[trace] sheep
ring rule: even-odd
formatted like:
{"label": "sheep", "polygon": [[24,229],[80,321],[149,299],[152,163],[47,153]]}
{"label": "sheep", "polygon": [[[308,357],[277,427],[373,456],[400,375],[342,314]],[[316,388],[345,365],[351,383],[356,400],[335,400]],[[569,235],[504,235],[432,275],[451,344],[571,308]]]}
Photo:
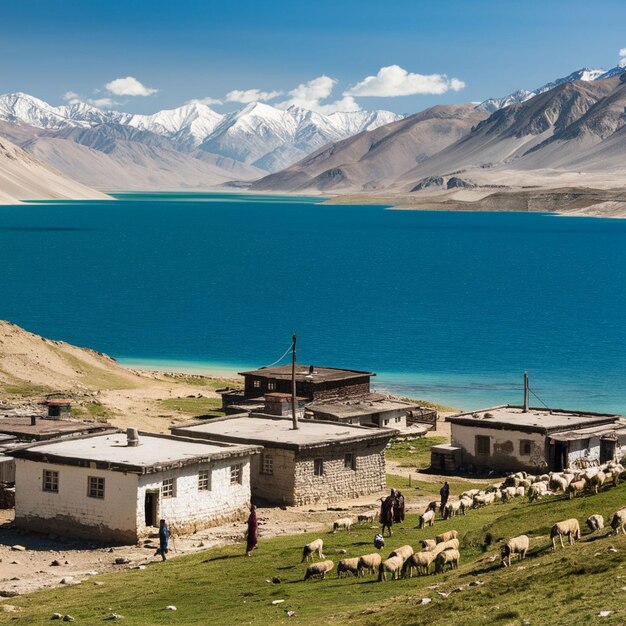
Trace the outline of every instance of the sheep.
{"label": "sheep", "polygon": [[416,569],[418,575],[423,572],[427,576],[429,573],[430,567],[437,555],[431,551],[423,551],[412,554],[405,562],[402,569],[402,576],[406,578],[407,572],[410,579],[413,575],[413,569]]}
{"label": "sheep", "polygon": [[399,556],[403,558],[403,562],[413,554],[414,552],[413,548],[409,545],[404,545],[391,552],[388,558],[393,558],[391,557]]}
{"label": "sheep", "polygon": [[437,509],[440,508],[440,502],[438,501],[431,501],[428,505],[426,509],[426,512],[431,511],[436,512]]}
{"label": "sheep", "polygon": [[603,486],[606,478],[606,475],[601,470],[592,475],[589,479],[589,485],[593,490],[595,494],[598,494],[599,488]]}
{"label": "sheep", "polygon": [[400,576],[400,572],[404,562],[403,557],[398,555],[389,558],[379,564],[379,571],[378,582],[385,581],[387,580],[387,572],[391,573],[393,579],[398,579]]}
{"label": "sheep", "polygon": [[315,576],[319,576],[324,580],[326,573],[330,572],[333,568],[334,564],[332,560],[325,560],[309,565],[307,568],[304,579],[306,581]]}
{"label": "sheep", "polygon": [[626,507],[623,507],[614,513],[613,517],[611,521],[611,527],[615,532],[615,534],[619,534],[620,530],[624,534],[626,534]]}
{"label": "sheep", "polygon": [[511,566],[511,556],[516,554],[520,556],[520,560],[524,559],[529,546],[529,538],[525,535],[520,535],[509,540],[501,549],[501,559],[504,566]]}
{"label": "sheep", "polygon": [[435,512],[431,509],[429,509],[420,516],[419,524],[419,528],[423,528],[426,526],[431,526],[434,524],[435,516]]}
{"label": "sheep", "polygon": [[452,549],[457,551],[459,548],[459,542],[457,538],[452,539],[438,543],[433,550],[434,554],[438,554],[443,551]]}
{"label": "sheep", "polygon": [[482,493],[478,493],[480,494],[475,495],[473,499],[473,508],[478,508],[482,506],[486,506],[488,503],[488,494]]}
{"label": "sheep", "polygon": [[602,515],[598,514],[593,514],[586,520],[586,524],[592,533],[593,532],[604,528],[604,519]]}
{"label": "sheep", "polygon": [[435,573],[443,573],[446,565],[450,564],[450,569],[458,568],[458,566],[460,559],[460,554],[458,550],[445,550],[437,555],[435,562]]}
{"label": "sheep", "polygon": [[437,543],[441,543],[445,541],[447,541],[451,539],[456,539],[458,536],[458,532],[455,530],[451,530],[440,534],[435,537],[436,544]]}
{"label": "sheep", "polygon": [[359,557],[357,567],[359,576],[364,576],[366,571],[369,575],[374,574],[379,567],[381,563],[382,559],[380,554],[376,553],[372,553]]}
{"label": "sheep", "polygon": [[567,488],[569,495],[569,499],[573,499],[576,493],[583,493],[585,489],[586,483],[585,478],[580,480],[572,481]]}
{"label": "sheep", "polygon": [[461,501],[453,501],[455,502],[448,503],[445,508],[443,514],[444,519],[448,519],[455,516],[460,513],[461,507]]}
{"label": "sheep", "polygon": [[505,502],[510,499],[514,498],[517,494],[517,489],[518,488],[510,486],[512,487],[506,487],[502,490],[501,494],[501,498],[503,502]]}
{"label": "sheep", "polygon": [[378,513],[377,511],[368,511],[363,513],[362,513],[357,516],[358,523],[375,523]]}
{"label": "sheep", "polygon": [[336,533],[340,529],[344,528],[348,532],[350,532],[351,526],[353,523],[353,518],[341,518],[333,522],[333,533]]}
{"label": "sheep", "polygon": [[465,514],[466,509],[471,508],[473,504],[473,499],[467,496],[461,496],[460,501],[460,511],[462,515],[466,515]]}
{"label": "sheep", "polygon": [[313,561],[313,556],[316,552],[321,560],[326,557],[322,554],[323,544],[323,539],[317,539],[304,546],[303,550],[302,563],[306,560],[308,561],[310,556]]}
{"label": "sheep", "polygon": [[556,545],[555,539],[558,535],[563,549],[564,546],[562,538],[564,535],[568,536],[570,544],[573,544],[575,540],[580,539],[580,527],[578,521],[573,518],[556,523],[551,529],[550,536],[552,544],[552,549],[556,550]]}
{"label": "sheep", "polygon": [[551,476],[549,484],[549,488],[554,491],[561,491],[565,492],[568,486],[568,482],[565,478],[558,474],[555,474]]}
{"label": "sheep", "polygon": [[537,482],[532,484],[528,490],[528,497],[530,502],[543,497],[548,494],[548,487],[547,483],[543,482]]}
{"label": "sheep", "polygon": [[359,557],[343,559],[338,562],[337,569],[337,575],[339,579],[342,574],[351,574],[355,576],[359,576],[359,571],[358,567],[359,561]]}
{"label": "sheep", "polygon": [[477,489],[471,489],[461,493],[460,498],[467,497],[465,498],[473,499],[474,496],[479,494],[481,490]]}
{"label": "sheep", "polygon": [[523,486],[518,486],[520,487],[515,488],[515,496],[518,497],[524,497],[527,491],[530,487],[527,488]]}
{"label": "sheep", "polygon": [[437,544],[438,543],[434,540],[424,539],[419,541],[421,546],[422,546],[422,550],[425,551],[430,551],[434,549]]}

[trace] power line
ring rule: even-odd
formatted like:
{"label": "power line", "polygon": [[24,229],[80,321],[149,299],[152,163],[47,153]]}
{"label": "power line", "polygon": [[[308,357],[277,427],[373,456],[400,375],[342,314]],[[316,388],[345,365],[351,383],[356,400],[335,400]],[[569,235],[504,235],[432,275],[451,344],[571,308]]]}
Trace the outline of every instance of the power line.
{"label": "power line", "polygon": [[287,354],[292,351],[293,347],[293,342],[292,342],[284,353],[279,359],[272,363],[264,367],[271,367],[277,364],[284,359]]}

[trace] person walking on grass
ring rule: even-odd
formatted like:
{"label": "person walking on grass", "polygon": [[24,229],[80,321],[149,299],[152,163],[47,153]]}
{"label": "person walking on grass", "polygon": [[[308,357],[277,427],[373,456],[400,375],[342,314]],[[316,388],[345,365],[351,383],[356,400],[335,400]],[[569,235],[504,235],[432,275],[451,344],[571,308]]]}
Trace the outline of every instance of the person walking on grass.
{"label": "person walking on grass", "polygon": [[387,529],[391,538],[392,534],[392,527],[394,519],[393,516],[393,511],[396,498],[395,490],[391,488],[391,494],[385,498],[381,498],[381,508],[379,520],[382,526],[381,534],[384,536],[385,527]]}
{"label": "person walking on grass", "polygon": [[448,500],[449,496],[449,485],[447,481],[445,481],[443,486],[440,491],[440,495],[441,501],[440,508],[442,516],[444,515],[444,510]]}
{"label": "person walking on grass", "polygon": [[404,497],[399,490],[395,495],[395,499],[393,507],[393,518],[394,524],[402,523],[405,518],[405,502]]}
{"label": "person walking on grass", "polygon": [[257,547],[258,537],[258,524],[256,512],[256,507],[252,504],[250,504],[250,512],[247,523],[247,536],[246,555],[250,558],[252,550]]}
{"label": "person walking on grass", "polygon": [[167,552],[168,552],[169,534],[168,528],[165,520],[161,518],[159,525],[159,529],[158,533],[159,539],[159,547],[154,555],[156,556],[160,554],[163,561],[165,561]]}

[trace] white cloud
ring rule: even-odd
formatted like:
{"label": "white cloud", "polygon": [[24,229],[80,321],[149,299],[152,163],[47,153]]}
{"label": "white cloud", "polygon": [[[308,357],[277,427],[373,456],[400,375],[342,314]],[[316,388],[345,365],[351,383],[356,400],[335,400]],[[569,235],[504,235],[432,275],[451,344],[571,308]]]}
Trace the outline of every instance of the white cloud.
{"label": "white cloud", "polygon": [[619,55],[621,57],[626,57],[626,47],[621,49],[620,48]]}
{"label": "white cloud", "polygon": [[87,99],[86,102],[97,108],[103,109],[110,108],[115,105],[119,103],[110,98],[104,97],[103,98],[91,99]]}
{"label": "white cloud", "polygon": [[222,100],[210,97],[204,97],[206,98],[193,99],[189,100],[186,104],[195,104],[193,103],[208,105],[206,106],[215,105],[220,105],[223,103]]}
{"label": "white cloud", "polygon": [[338,111],[359,111],[360,107],[351,96],[345,96],[339,100],[333,102],[327,103],[322,102],[330,97],[337,81],[330,77],[324,75],[299,85],[294,89],[288,92],[290,98],[276,105],[277,107],[285,109],[291,106],[294,106],[324,114],[329,114]]}
{"label": "white cloud", "polygon": [[135,78],[131,76],[126,76],[128,77],[115,79],[105,85],[106,89],[113,94],[120,96],[148,96],[157,93],[157,89],[147,87]]}
{"label": "white cloud", "polygon": [[283,94],[283,91],[276,91],[264,92],[257,89],[250,89],[246,90],[233,90],[226,95],[226,101],[230,102],[234,102],[247,104],[253,102],[271,100]]}
{"label": "white cloud", "polygon": [[68,91],[63,94],[62,98],[70,104],[75,104],[81,101],[80,96],[78,93],[72,91]]}
{"label": "white cloud", "polygon": [[424,75],[415,73],[411,73],[397,65],[392,65],[381,68],[375,76],[368,76],[345,92],[344,96],[360,96],[391,97],[421,94],[443,94],[450,90],[457,91],[465,87],[465,83],[457,78],[448,79],[446,75],[438,74]]}

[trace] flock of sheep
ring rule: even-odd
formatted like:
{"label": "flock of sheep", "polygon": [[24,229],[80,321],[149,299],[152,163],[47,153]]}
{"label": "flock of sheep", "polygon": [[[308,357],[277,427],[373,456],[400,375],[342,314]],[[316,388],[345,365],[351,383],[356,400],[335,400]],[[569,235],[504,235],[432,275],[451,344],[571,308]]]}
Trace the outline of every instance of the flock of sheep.
{"label": "flock of sheep", "polygon": [[[477,508],[518,497],[528,496],[530,501],[560,492],[569,494],[570,498],[588,491],[595,493],[603,486],[616,485],[620,479],[626,479],[626,469],[619,463],[611,461],[602,465],[582,470],[567,470],[534,476],[525,472],[519,472],[509,475],[504,481],[485,490],[472,489],[461,494],[457,500],[448,502],[442,508],[440,502],[432,501],[420,517],[419,528],[434,525],[437,508],[441,511],[442,519],[449,519],[457,515],[464,515],[468,509]],[[421,550],[415,552],[409,544],[393,551],[385,561],[378,553],[340,560],[337,566],[337,577],[350,574],[359,577],[378,573],[378,581],[385,581],[390,574],[393,580],[401,577],[412,577],[414,572],[420,575],[428,575],[433,565],[435,574],[458,567],[460,559],[458,534],[456,530],[451,530],[436,536],[433,540],[426,539],[421,541]],[[557,537],[563,547],[563,537],[567,537],[571,545],[581,537],[579,521],[572,518],[554,524],[550,533],[552,549],[556,549]],[[501,559],[504,566],[510,566],[512,556],[524,559],[531,543],[527,535],[521,535],[510,539],[501,547]],[[314,577],[323,577],[335,567],[331,559],[308,565],[304,580]],[[317,539],[303,547],[302,563],[317,554],[320,559],[324,559],[322,539]],[[626,533],[626,506],[613,513],[610,525],[615,533]],[[595,513],[586,520],[586,524],[592,533],[605,527],[604,516]],[[333,533],[342,528],[349,532],[354,522],[351,518],[342,518],[333,523]],[[377,510],[359,515],[358,522],[374,522],[377,516]]]}

